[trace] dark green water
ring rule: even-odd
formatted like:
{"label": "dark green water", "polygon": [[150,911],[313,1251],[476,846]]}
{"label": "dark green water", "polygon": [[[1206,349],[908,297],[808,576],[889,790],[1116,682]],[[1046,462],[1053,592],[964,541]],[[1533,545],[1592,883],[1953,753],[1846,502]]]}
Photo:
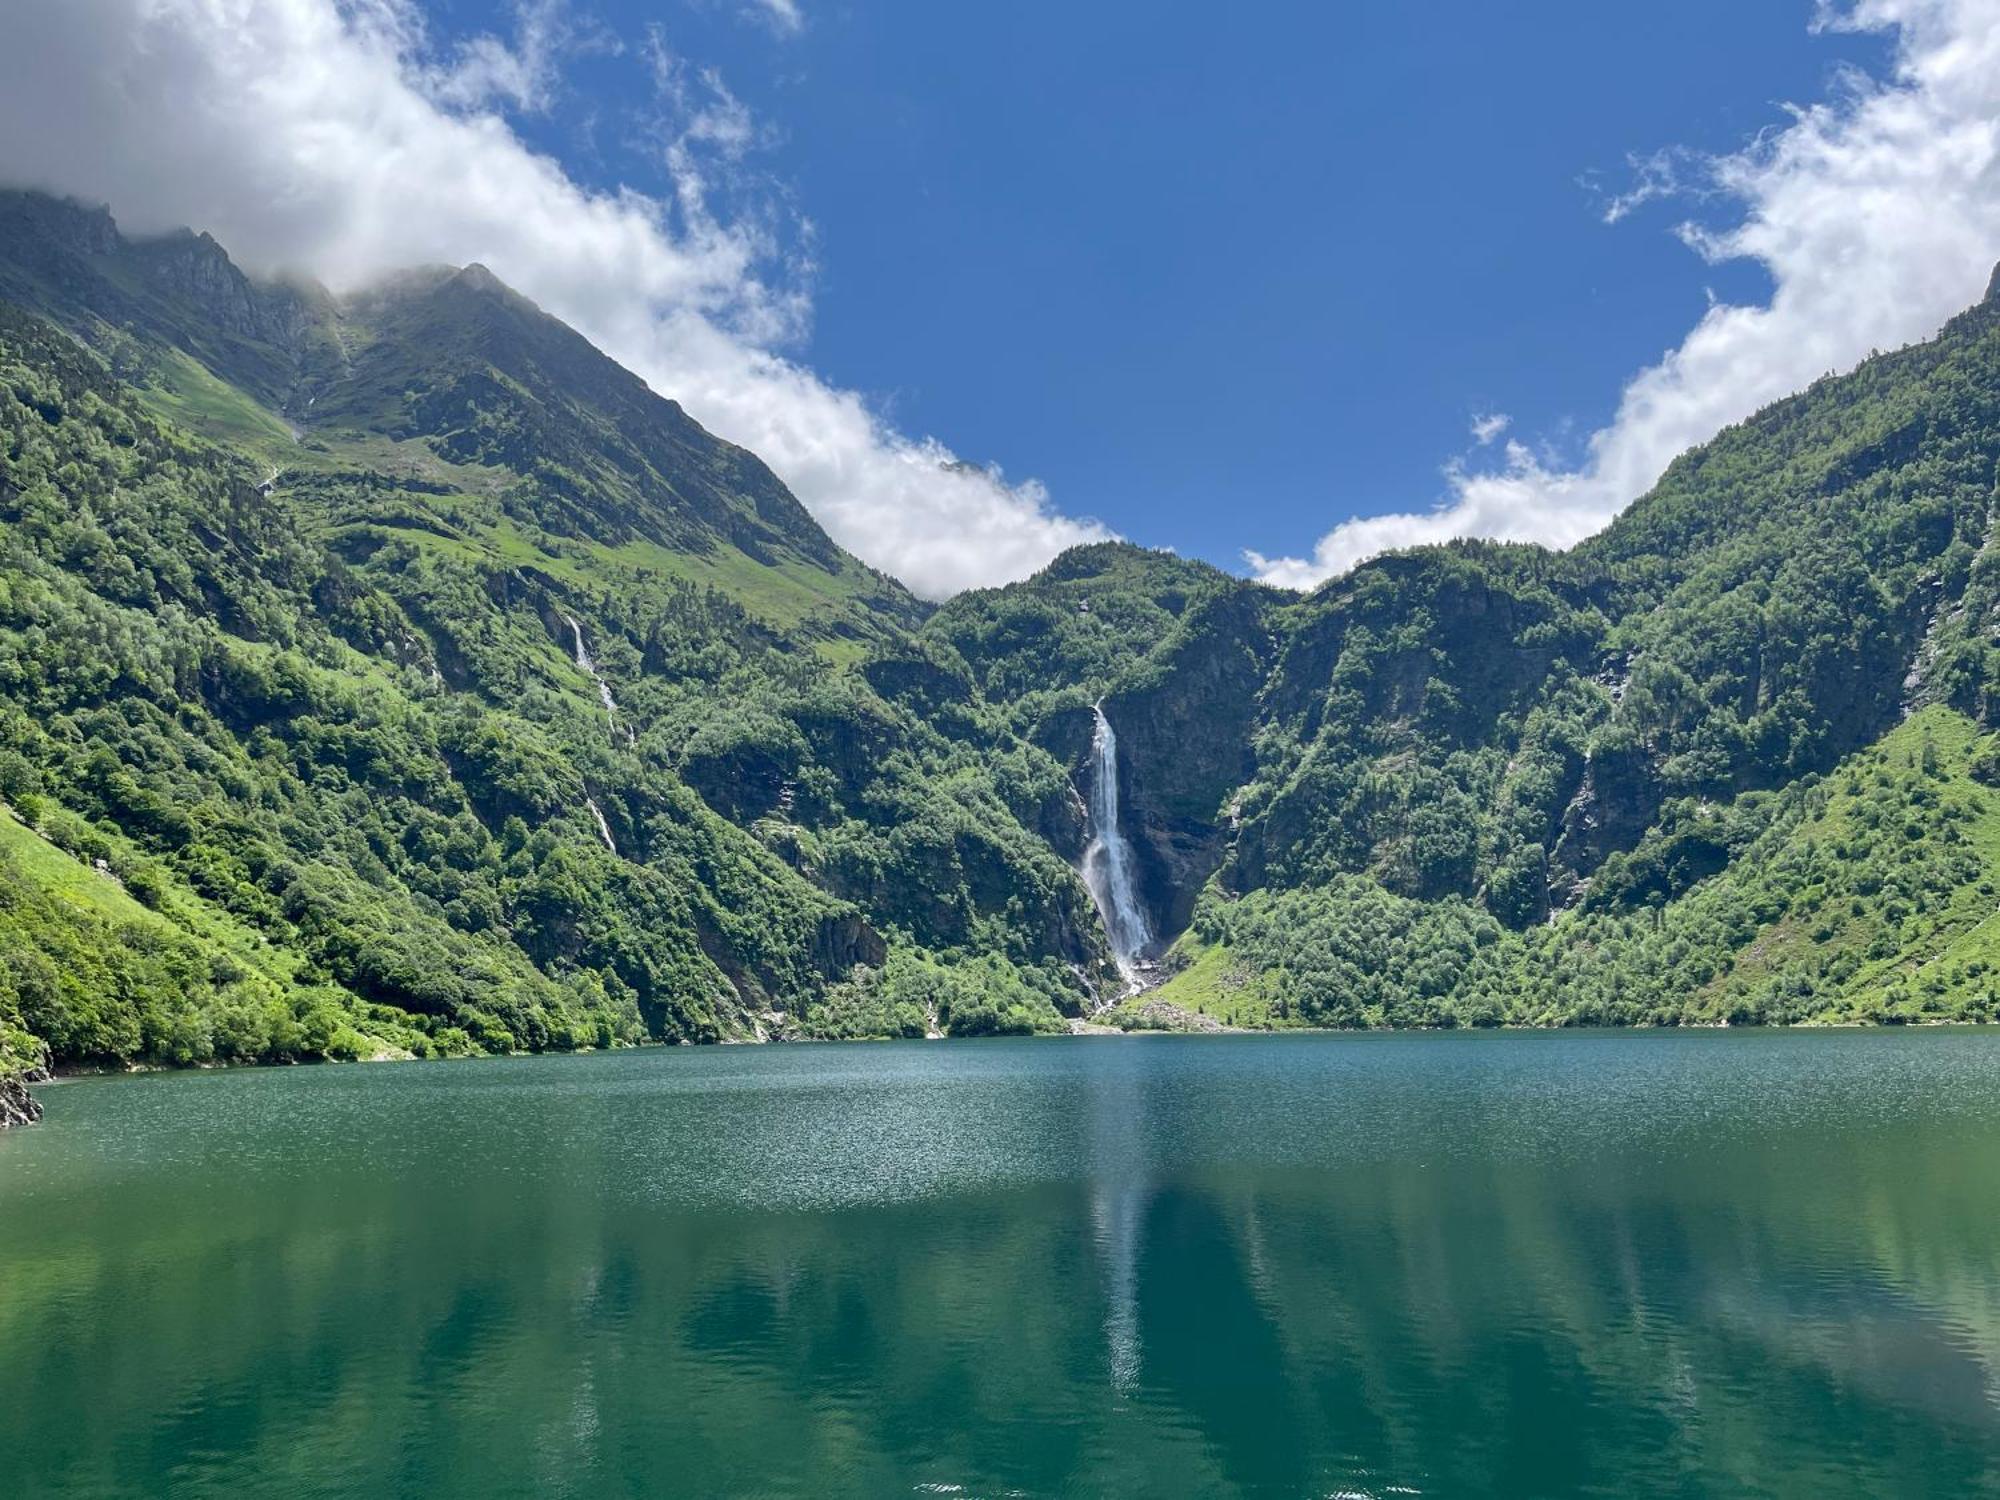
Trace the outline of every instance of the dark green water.
{"label": "dark green water", "polygon": [[1148,1039],[719,1050],[93,1080],[48,1088],[46,1124],[0,1137],[0,1491],[10,1496],[999,1495],[2000,1496],[2000,1035],[1712,1033]]}

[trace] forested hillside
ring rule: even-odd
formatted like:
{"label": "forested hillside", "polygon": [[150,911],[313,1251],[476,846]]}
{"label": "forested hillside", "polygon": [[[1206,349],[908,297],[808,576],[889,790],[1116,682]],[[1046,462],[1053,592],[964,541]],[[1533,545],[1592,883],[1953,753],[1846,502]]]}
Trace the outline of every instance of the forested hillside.
{"label": "forested hillside", "polygon": [[1062,768],[1031,746],[940,728],[870,684],[912,654],[917,600],[839,551],[755,457],[722,443],[482,272],[426,273],[354,303],[249,282],[205,239],[129,246],[99,214],[24,196],[7,201],[8,244],[29,238],[0,309],[0,795],[15,833],[0,841],[0,1018],[13,1054],[99,1062],[429,1054],[744,1036],[1029,1029],[1089,1005],[1104,949],[1085,891],[1038,830],[1071,814]]}
{"label": "forested hillside", "polygon": [[[1299,599],[1128,548],[1075,552],[1026,585],[954,599],[925,628],[960,649],[1024,734],[1073,757],[1081,724],[1067,706],[1100,695],[1120,730],[1126,811],[1157,922],[1180,938],[1161,999],[1246,1023],[1386,1024],[1860,1018],[1981,1015],[1990,1004],[1976,957],[1961,974],[1945,951],[1996,907],[1978,829],[1988,792],[1968,767],[1990,765],[2000,616],[1992,510],[2000,442],[2000,308],[1989,297],[1929,343],[1877,358],[1760,414],[1684,457],[1605,533],[1571,552],[1464,542],[1380,558]],[[1870,788],[1836,842],[1797,849],[1800,809],[1852,783]],[[1823,860],[1840,848],[1844,873],[1792,886],[1793,859]],[[1851,908],[1839,922],[1821,912],[1831,890]]]}
{"label": "forested hillside", "polygon": [[245,277],[206,236],[128,242],[106,213],[25,193],[0,200],[0,1074],[33,1065],[402,1056],[673,1041],[1053,1030],[1118,1000],[1122,989],[1081,881],[1094,702],[1117,727],[1124,815],[1166,982],[1112,1017],[1333,1025],[1900,1019],[1989,1014],[1988,921],[2000,903],[1994,487],[2000,452],[2000,308],[1973,308],[1936,339],[1820,383],[1689,454],[1604,534],[1568,553],[1469,542],[1381,558],[1301,597],[1118,543],[1071,551],[1028,582],[928,606],[837,548],[777,478],[478,268],[418,270],[358,297]]}

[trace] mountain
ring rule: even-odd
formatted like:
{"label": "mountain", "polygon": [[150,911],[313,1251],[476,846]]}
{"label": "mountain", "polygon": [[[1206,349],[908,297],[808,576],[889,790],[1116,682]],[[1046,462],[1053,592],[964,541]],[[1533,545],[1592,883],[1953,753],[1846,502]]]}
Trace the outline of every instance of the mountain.
{"label": "mountain", "polygon": [[[1937,1017],[1990,1014],[1981,931],[1999,875],[1984,839],[2000,624],[1993,502],[2000,443],[2000,306],[1991,295],[1928,343],[1883,356],[1760,413],[1686,456],[1604,533],[1570,552],[1463,542],[1379,558],[1295,601],[1226,579],[1190,592],[1183,563],[1121,564],[1120,604],[1095,604],[1089,621],[1193,606],[1134,635],[1156,644],[1129,666],[1106,668],[1075,647],[1052,652],[1023,621],[1060,614],[1091,562],[1074,557],[1021,589],[953,600],[925,628],[964,641],[1007,692],[1042,658],[1068,664],[1119,725],[1134,825],[1156,923],[1183,935],[1151,1011],[1181,1002],[1245,1021],[1304,1019],[1324,1024]],[[1076,734],[1044,714],[1030,736]],[[1185,880],[1214,869],[1192,900]]]}
{"label": "mountain", "polygon": [[155,240],[126,241],[106,211],[23,193],[0,193],[0,297],[70,329],[137,385],[159,415],[267,458],[306,480],[363,469],[402,478],[418,491],[483,493],[502,500],[493,545],[521,526],[656,554],[646,560],[694,581],[714,585],[793,624],[812,614],[822,636],[865,637],[883,620],[911,624],[920,610],[904,589],[845,555],[755,456],[711,437],[681,410],[478,266],[412,271],[345,300],[309,284],[253,281],[209,237],[184,231]]}
{"label": "mountain", "polygon": [[82,1062],[415,1054],[774,1035],[1033,1029],[1087,1007],[1108,964],[1086,891],[1031,824],[1067,815],[1067,784],[1051,757],[1010,738],[947,732],[870,684],[915,651],[924,605],[837,548],[760,461],[717,438],[482,270],[416,273],[354,299],[245,277],[203,237],[127,242],[103,213],[21,194],[2,203],[0,336],[0,794],[14,814],[1,820],[0,1013],[14,1055]]}
{"label": "mountain", "polygon": [[[2000,604],[1992,511],[2000,444],[2000,307],[1990,297],[1929,341],[1820,382],[1689,453],[1602,535],[1569,552],[1468,542],[1384,556],[1302,597],[1124,543],[1074,549],[1025,582],[929,606],[838,548],[774,475],[479,267],[417,269],[355,295],[246,275],[205,235],[129,240],[104,210],[16,192],[0,202],[0,1072],[35,1065],[414,1055],[746,1038],[1056,1029],[1093,1014],[1129,1025],[1449,1025],[1975,1017],[1995,1009],[1986,932],[2000,886]],[[1156,988],[1128,999],[1082,881],[1097,705],[1116,730],[1120,827],[1157,944]]]}

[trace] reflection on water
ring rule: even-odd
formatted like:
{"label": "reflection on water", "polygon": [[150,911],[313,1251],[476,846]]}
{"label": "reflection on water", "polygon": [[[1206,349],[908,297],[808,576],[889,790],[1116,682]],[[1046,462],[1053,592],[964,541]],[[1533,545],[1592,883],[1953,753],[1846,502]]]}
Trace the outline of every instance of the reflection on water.
{"label": "reflection on water", "polygon": [[1088,1102],[1091,1216],[1105,1302],[1104,1320],[1105,1362],[1110,1389],[1121,1397],[1130,1395],[1139,1375],[1140,1349],[1137,1301],[1139,1248],[1143,1214],[1149,1195],[1146,1143],[1150,1135],[1137,1073],[1131,1068],[1106,1068],[1089,1075]]}
{"label": "reflection on water", "polygon": [[27,1494],[482,1495],[2000,1495],[2000,1037],[1958,1034],[1163,1039],[747,1050],[90,1081],[50,1089],[48,1125],[0,1138],[0,1468]]}

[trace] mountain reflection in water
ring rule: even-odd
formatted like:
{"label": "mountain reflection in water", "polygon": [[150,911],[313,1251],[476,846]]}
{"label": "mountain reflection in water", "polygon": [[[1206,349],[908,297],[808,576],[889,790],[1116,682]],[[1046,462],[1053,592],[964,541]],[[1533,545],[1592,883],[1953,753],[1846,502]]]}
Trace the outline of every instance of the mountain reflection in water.
{"label": "mountain reflection in water", "polygon": [[827,1494],[1230,1495],[1995,1494],[2000,1340],[2000,1039],[1975,1034],[1760,1034],[1121,1039],[709,1051],[88,1081],[49,1088],[47,1124],[0,1138],[0,1446],[30,1494]]}

